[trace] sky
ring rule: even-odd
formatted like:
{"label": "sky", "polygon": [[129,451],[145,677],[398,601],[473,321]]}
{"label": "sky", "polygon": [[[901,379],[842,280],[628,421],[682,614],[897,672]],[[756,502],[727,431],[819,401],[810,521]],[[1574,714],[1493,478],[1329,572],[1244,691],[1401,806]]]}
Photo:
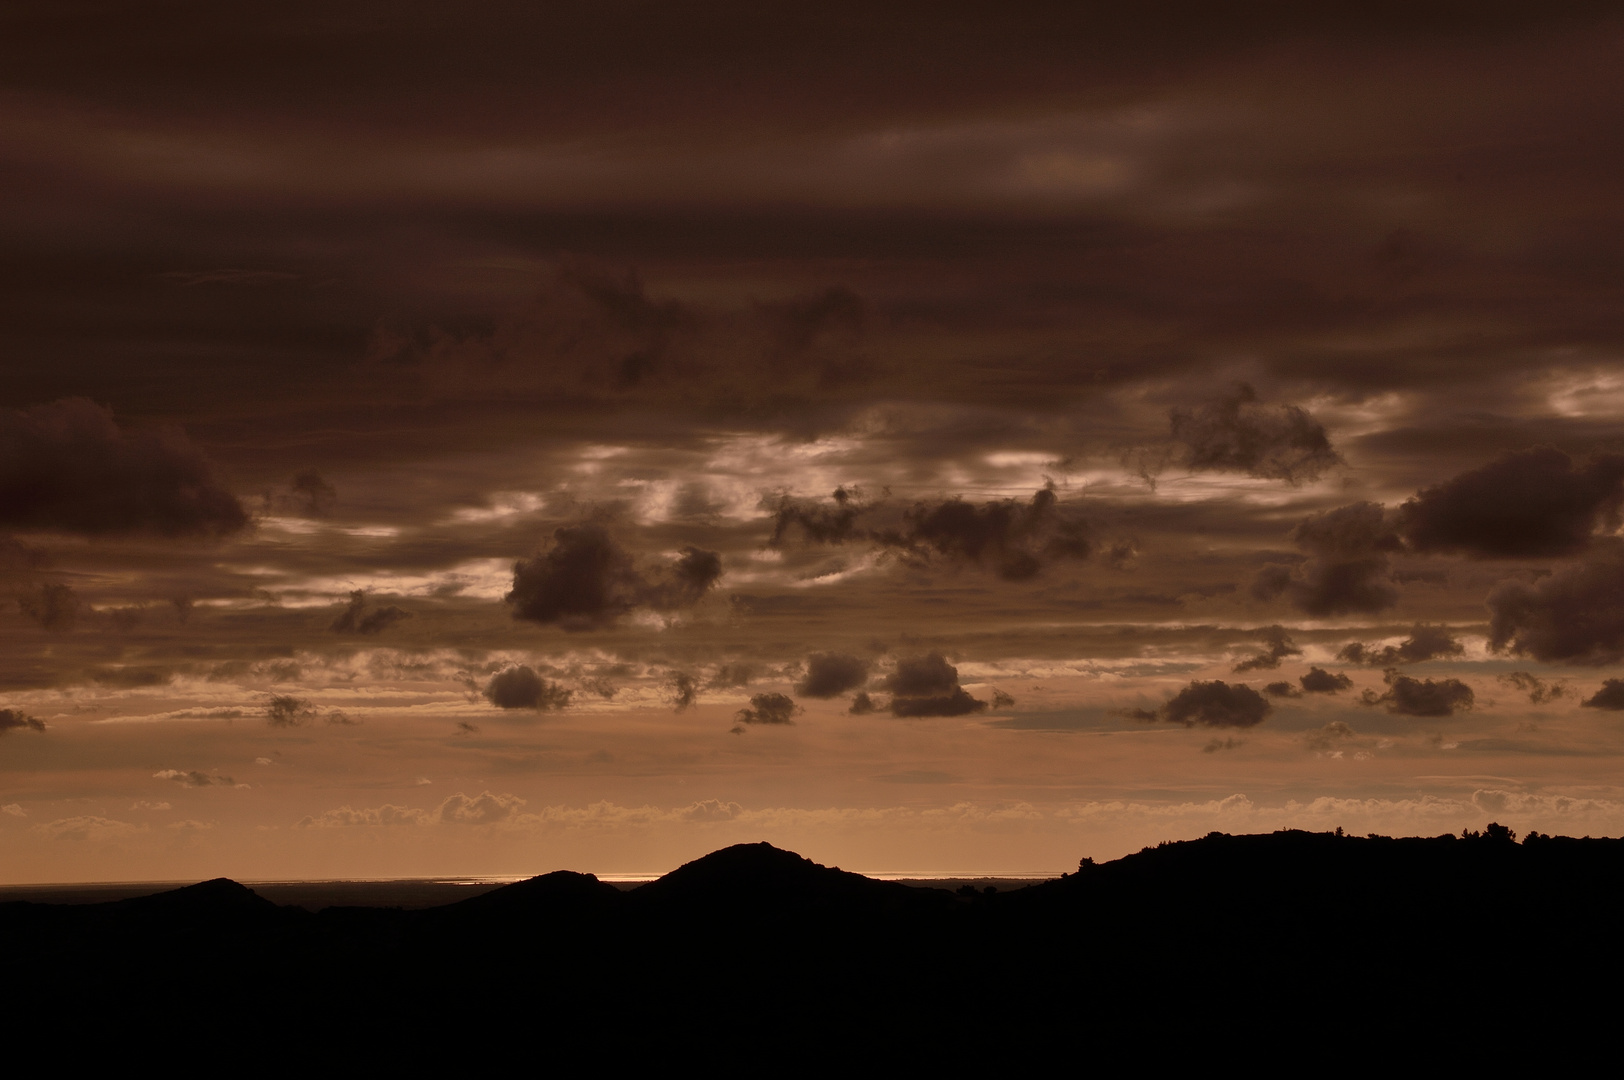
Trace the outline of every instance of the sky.
{"label": "sky", "polygon": [[851,870],[894,873],[1052,873],[1170,839],[1284,828],[1433,835],[1488,823],[1574,835],[1624,834],[1624,202],[1624,23],[1601,3],[968,4],[77,2],[0,8],[0,883],[661,872],[728,843],[763,840]]}

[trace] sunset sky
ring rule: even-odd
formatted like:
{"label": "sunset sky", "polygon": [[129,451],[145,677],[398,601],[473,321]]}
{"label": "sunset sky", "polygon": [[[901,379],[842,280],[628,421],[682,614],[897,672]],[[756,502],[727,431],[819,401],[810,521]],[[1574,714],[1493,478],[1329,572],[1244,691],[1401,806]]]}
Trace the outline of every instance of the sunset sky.
{"label": "sunset sky", "polygon": [[0,6],[0,882],[660,872],[728,843],[761,840],[865,872],[1057,872],[1168,839],[1286,827],[1430,835],[1498,822],[1569,835],[1624,834],[1624,468],[1624,24],[1599,3],[970,4],[78,2]]}

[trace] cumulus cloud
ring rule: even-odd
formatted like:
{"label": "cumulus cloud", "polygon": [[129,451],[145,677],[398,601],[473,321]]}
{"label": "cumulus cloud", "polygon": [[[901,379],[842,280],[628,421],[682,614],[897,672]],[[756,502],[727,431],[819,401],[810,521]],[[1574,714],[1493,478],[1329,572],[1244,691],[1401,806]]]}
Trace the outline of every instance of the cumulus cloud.
{"label": "cumulus cloud", "polygon": [[215,772],[204,772],[196,770],[185,770],[165,769],[153,774],[154,779],[172,781],[185,787],[196,788],[212,786],[234,787],[236,783],[231,777]]}
{"label": "cumulus cloud", "polygon": [[1624,659],[1624,551],[1618,543],[1610,543],[1594,557],[1532,582],[1510,581],[1500,584],[1486,600],[1491,613],[1489,644],[1492,650],[1530,656],[1539,661],[1591,665],[1609,664]]}
{"label": "cumulus cloud", "polygon": [[22,530],[52,530],[91,536],[148,533],[166,536],[219,537],[243,530],[250,518],[236,497],[223,486],[205,455],[178,429],[127,431],[119,427],[110,410],[79,397],[18,410],[0,408],[0,526]]}
{"label": "cumulus cloud", "polygon": [[1611,711],[1624,710],[1624,680],[1616,679],[1606,679],[1595,694],[1581,702],[1581,706]]}
{"label": "cumulus cloud", "polygon": [[808,657],[805,677],[794,687],[797,696],[821,699],[829,699],[863,686],[868,680],[871,665],[868,661],[854,655],[834,653],[816,653]]}
{"label": "cumulus cloud", "polygon": [[1544,704],[1568,695],[1568,686],[1560,681],[1549,682],[1527,672],[1518,671],[1498,676],[1498,681],[1527,694],[1529,701],[1535,704]]}
{"label": "cumulus cloud", "polygon": [[1242,382],[1222,398],[1191,409],[1173,409],[1170,413],[1171,439],[1181,448],[1181,464],[1190,471],[1234,472],[1261,478],[1285,480],[1293,484],[1313,480],[1341,461],[1321,424],[1302,408],[1290,404],[1266,405],[1259,403],[1253,387]]}
{"label": "cumulus cloud", "polygon": [[1244,684],[1233,685],[1216,680],[1211,682],[1193,681],[1157,710],[1134,709],[1127,712],[1132,718],[1149,721],[1160,720],[1192,727],[1198,724],[1211,727],[1252,727],[1262,722],[1272,710],[1272,706],[1263,695]]}
{"label": "cumulus cloud", "polygon": [[298,828],[315,828],[373,826],[413,826],[430,824],[433,818],[427,811],[390,804],[374,808],[354,808],[347,805],[313,816],[305,816],[294,825]]}
{"label": "cumulus cloud", "polygon": [[882,707],[865,691],[859,691],[853,698],[848,712],[852,715],[868,715],[879,711]]}
{"label": "cumulus cloud", "polygon": [[780,693],[769,692],[750,696],[750,706],[736,712],[736,719],[743,724],[766,724],[773,725],[793,723],[793,717],[803,710],[789,697]]}
{"label": "cumulus cloud", "polygon": [[27,714],[20,710],[9,708],[0,708],[0,736],[15,730],[27,730],[37,732],[43,732],[47,729],[47,725],[37,718]]}
{"label": "cumulus cloud", "polygon": [[271,694],[264,709],[268,723],[275,727],[289,727],[298,726],[317,716],[317,711],[310,701],[291,695],[283,695]]}
{"label": "cumulus cloud", "polygon": [[1302,696],[1303,691],[1290,683],[1285,681],[1278,681],[1265,685],[1262,692],[1267,695],[1275,697],[1293,698]]}
{"label": "cumulus cloud", "polygon": [[367,635],[377,634],[398,622],[412,617],[410,612],[393,605],[366,611],[366,595],[364,590],[355,590],[350,592],[347,606],[332,623],[330,629],[336,633]]}
{"label": "cumulus cloud", "polygon": [[1305,519],[1294,528],[1289,537],[1309,557],[1298,565],[1272,564],[1260,570],[1251,587],[1253,597],[1266,600],[1285,595],[1295,606],[1309,615],[1322,616],[1379,612],[1397,603],[1397,591],[1390,582],[1388,554],[1402,547],[1381,505],[1363,501],[1327,511]]}
{"label": "cumulus cloud", "polygon": [[764,500],[764,507],[773,511],[773,530],[768,542],[770,547],[781,547],[798,534],[804,542],[812,544],[842,544],[854,539],[868,539],[870,534],[857,528],[858,518],[872,508],[862,497],[860,492],[839,487],[832,494],[832,506],[795,499],[787,494]]}
{"label": "cumulus cloud", "polygon": [[1408,637],[1396,646],[1389,645],[1379,648],[1358,643],[1350,643],[1339,651],[1337,658],[1345,662],[1385,667],[1461,655],[1465,646],[1451,634],[1447,626],[1417,623]]}
{"label": "cumulus cloud", "polygon": [[882,686],[893,695],[889,707],[894,716],[911,718],[959,716],[986,710],[987,703],[968,694],[959,684],[958,670],[938,652],[921,656],[900,658],[894,671],[882,681]]}
{"label": "cumulus cloud", "polygon": [[1418,493],[1398,509],[1398,526],[1414,551],[1460,553],[1480,558],[1517,558],[1574,555],[1588,546],[1598,529],[1617,529],[1624,496],[1624,454],[1598,454],[1578,468],[1567,454],[1548,445],[1507,454],[1489,464]]}
{"label": "cumulus cloud", "polygon": [[499,672],[492,677],[483,693],[491,704],[502,709],[531,709],[542,711],[563,709],[569,705],[573,693],[561,685],[547,681],[527,665],[518,665]]}
{"label": "cumulus cloud", "polygon": [[487,791],[476,797],[469,797],[460,792],[447,798],[435,812],[434,819],[443,824],[474,825],[491,824],[508,820],[525,804],[525,800],[510,794],[498,795]]}
{"label": "cumulus cloud", "polygon": [[1425,717],[1446,717],[1474,707],[1474,693],[1469,686],[1455,678],[1417,680],[1390,669],[1384,677],[1389,690],[1379,696],[1370,690],[1365,690],[1360,699],[1361,703],[1368,706],[1384,705],[1389,713]]}
{"label": "cumulus cloud", "polygon": [[1332,673],[1318,667],[1311,667],[1309,672],[1300,677],[1299,682],[1303,691],[1311,693],[1335,693],[1353,686],[1351,678],[1342,673]]}
{"label": "cumulus cloud", "polygon": [[1255,670],[1272,669],[1278,668],[1282,660],[1288,657],[1302,654],[1302,649],[1295,646],[1284,627],[1276,625],[1263,628],[1258,632],[1267,647],[1261,652],[1235,665],[1232,670],[1237,673]]}
{"label": "cumulus cloud", "polygon": [[630,554],[619,546],[602,526],[589,523],[556,529],[552,548],[534,558],[515,562],[512,590],[503,598],[512,606],[514,618],[556,624],[566,630],[602,628],[638,607],[670,612],[697,603],[722,575],[720,554],[693,547],[684,548],[674,563],[645,573],[639,570]]}

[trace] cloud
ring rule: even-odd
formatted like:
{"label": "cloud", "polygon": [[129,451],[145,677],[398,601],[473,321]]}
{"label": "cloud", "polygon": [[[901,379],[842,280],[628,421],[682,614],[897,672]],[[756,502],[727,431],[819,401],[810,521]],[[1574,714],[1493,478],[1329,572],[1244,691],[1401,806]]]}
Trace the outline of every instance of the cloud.
{"label": "cloud", "polygon": [[852,715],[868,715],[880,710],[881,706],[875,702],[871,696],[865,691],[859,691],[853,698],[848,713]]}
{"label": "cloud", "polygon": [[1624,659],[1624,548],[1612,542],[1593,557],[1533,582],[1506,581],[1492,591],[1487,601],[1491,614],[1489,645],[1492,650],[1530,656],[1539,661],[1591,665],[1609,664]]}
{"label": "cloud", "polygon": [[471,798],[459,792],[446,799],[435,812],[435,819],[444,824],[473,825],[487,825],[507,820],[525,804],[525,800],[510,794],[497,795],[487,791],[477,797]]}
{"label": "cloud", "polygon": [[69,398],[23,410],[0,409],[0,527],[24,530],[51,530],[91,536],[149,533],[164,536],[218,538],[247,528],[250,518],[236,497],[224,488],[204,454],[178,429],[124,431],[114,420],[111,411],[84,398]]}
{"label": "cloud", "polygon": [[1581,702],[1580,706],[1612,711],[1624,710],[1624,680],[1616,679],[1606,679],[1595,694]]}
{"label": "cloud", "polygon": [[1259,403],[1251,385],[1240,383],[1226,396],[1193,409],[1173,409],[1170,413],[1171,439],[1182,448],[1181,465],[1193,472],[1236,472],[1260,478],[1285,480],[1294,484],[1315,479],[1341,461],[1321,424],[1299,406],[1284,404],[1268,406]]}
{"label": "cloud", "polygon": [[329,513],[337,499],[337,490],[315,470],[311,469],[298,473],[289,484],[290,489],[302,502],[302,509],[307,517],[321,517]]}
{"label": "cloud", "polygon": [[803,502],[784,495],[767,504],[774,512],[774,527],[768,546],[782,547],[796,531],[807,544],[841,544],[860,541],[897,554],[916,566],[938,561],[989,567],[1006,580],[1027,580],[1040,574],[1046,566],[1061,560],[1086,560],[1094,550],[1086,525],[1070,507],[1061,504],[1051,484],[1037,491],[1029,500],[1007,499],[974,504],[958,497],[935,501],[923,500],[902,511],[900,523],[887,527],[861,526],[858,519],[881,510],[884,504],[863,502],[857,494],[842,487],[833,493],[834,506]]}
{"label": "cloud", "polygon": [[281,695],[271,694],[265,708],[265,713],[268,723],[274,727],[287,727],[298,726],[317,716],[317,711],[310,701],[291,695]]}
{"label": "cloud", "polygon": [[691,673],[680,671],[672,671],[666,680],[667,698],[675,712],[681,713],[696,703],[699,691],[697,682]]}
{"label": "cloud", "polygon": [[941,653],[932,653],[927,655],[900,658],[895,669],[881,684],[893,695],[889,708],[894,716],[907,718],[960,716],[985,710],[988,704],[970,695],[959,686],[957,668],[947,662]]}
{"label": "cloud", "polygon": [[1498,676],[1498,681],[1526,693],[1530,702],[1536,704],[1543,704],[1568,695],[1569,689],[1564,682],[1547,682],[1527,672],[1518,671]]}
{"label": "cloud", "polygon": [[795,715],[802,711],[791,698],[780,693],[763,693],[754,695],[750,699],[750,706],[737,712],[736,719],[742,724],[791,724]]}
{"label": "cloud", "polygon": [[315,816],[308,816],[295,823],[296,828],[315,828],[373,826],[416,826],[430,824],[433,819],[427,811],[390,804],[378,807],[357,809],[346,805]]}
{"label": "cloud", "polygon": [[[1302,696],[1303,691],[1285,680],[1266,684],[1262,692],[1267,695],[1275,697],[1293,698]],[[1154,714],[1150,717],[1154,719]]]}
{"label": "cloud", "polygon": [[104,842],[122,839],[143,831],[145,827],[92,815],[85,815],[55,821],[35,826],[35,831],[50,839],[85,842]]}
{"label": "cloud", "polygon": [[1414,551],[1460,553],[1479,558],[1525,558],[1573,555],[1585,549],[1598,529],[1617,529],[1624,496],[1624,454],[1599,454],[1577,469],[1568,454],[1547,445],[1506,454],[1487,465],[1420,492],[1398,508],[1398,527]]}
{"label": "cloud", "polygon": [[1319,752],[1326,752],[1334,750],[1337,744],[1355,736],[1354,730],[1343,721],[1332,721],[1321,728],[1308,733],[1306,740],[1309,749]]}
{"label": "cloud", "polygon": [[958,498],[935,503],[920,502],[904,514],[905,528],[899,536],[881,541],[914,554],[929,553],[952,560],[992,566],[1005,580],[1026,580],[1039,574],[1047,562],[1063,559],[1083,560],[1089,556],[1093,548],[1082,522],[1063,513],[1052,486],[1038,490],[1027,503],[1012,498],[975,505]]}
{"label": "cloud", "polygon": [[331,624],[330,629],[336,633],[367,635],[377,634],[398,622],[412,617],[412,613],[392,605],[365,612],[366,595],[364,590],[350,591],[348,602],[344,610]]}
{"label": "cloud", "polygon": [[48,726],[42,721],[17,709],[7,708],[0,708],[0,736],[15,730],[28,730],[36,732],[44,732]]}
{"label": "cloud", "polygon": [[1335,693],[1353,686],[1351,678],[1342,673],[1332,673],[1317,667],[1311,667],[1309,672],[1300,677],[1299,682],[1304,692],[1313,693]]}
{"label": "cloud", "polygon": [[165,769],[153,774],[153,778],[175,782],[185,787],[194,788],[213,786],[233,787],[237,784],[231,777],[215,772],[206,773],[198,770],[185,770]]}
{"label": "cloud", "polygon": [[0,806],[0,812],[10,816],[23,817],[28,816],[26,810],[20,805],[15,803],[11,803]]}
{"label": "cloud", "polygon": [[1284,627],[1277,625],[1264,628],[1258,632],[1268,646],[1264,651],[1235,665],[1232,670],[1237,673],[1255,670],[1278,668],[1282,660],[1287,657],[1301,655],[1303,650],[1294,645]]}
{"label": "cloud", "polygon": [[1458,710],[1470,710],[1474,704],[1474,694],[1471,688],[1456,678],[1418,680],[1389,670],[1384,678],[1389,689],[1381,696],[1368,689],[1361,695],[1360,703],[1368,706],[1385,705],[1388,713],[1425,717],[1450,717]]}
{"label": "cloud", "polygon": [[1464,652],[1464,645],[1451,634],[1447,626],[1417,623],[1412,630],[1411,635],[1398,645],[1379,648],[1352,642],[1339,651],[1337,658],[1346,662],[1385,667],[1401,664],[1422,662],[1442,657],[1459,656]]}
{"label": "cloud", "polygon": [[500,672],[493,676],[483,692],[488,701],[496,707],[507,710],[518,709],[533,709],[538,711],[559,710],[568,706],[573,692],[543,678],[527,665],[518,665]]}
{"label": "cloud", "polygon": [[1230,738],[1220,739],[1214,738],[1202,747],[1203,753],[1213,753],[1237,748],[1245,743],[1241,740]]}
{"label": "cloud", "polygon": [[834,698],[848,691],[860,688],[868,681],[871,665],[868,661],[854,655],[834,653],[816,653],[808,657],[805,677],[794,687],[796,696],[823,699]]}
{"label": "cloud", "polygon": [[18,602],[21,613],[38,623],[46,630],[59,632],[70,630],[75,626],[83,609],[80,599],[71,587],[63,583],[46,583],[19,598]]}
{"label": "cloud", "polygon": [[646,575],[638,570],[631,555],[619,546],[602,526],[589,523],[556,529],[553,546],[545,553],[515,563],[512,589],[503,599],[512,606],[514,618],[558,625],[567,631],[606,627],[639,606],[668,612],[697,603],[722,575],[720,554],[693,547],[684,548],[675,563]]}
{"label": "cloud", "polygon": [[1231,685],[1221,681],[1193,681],[1152,715],[1162,720],[1191,727],[1199,724],[1204,726],[1245,728],[1260,724],[1272,710],[1272,706],[1261,694],[1244,684]]}
{"label": "cloud", "polygon": [[1306,519],[1293,528],[1289,538],[1310,557],[1300,565],[1271,564],[1259,571],[1250,590],[1255,598],[1267,600],[1285,594],[1295,606],[1309,615],[1322,616],[1379,612],[1397,603],[1397,592],[1388,579],[1388,552],[1400,550],[1400,542],[1380,504],[1363,502],[1332,509]]}

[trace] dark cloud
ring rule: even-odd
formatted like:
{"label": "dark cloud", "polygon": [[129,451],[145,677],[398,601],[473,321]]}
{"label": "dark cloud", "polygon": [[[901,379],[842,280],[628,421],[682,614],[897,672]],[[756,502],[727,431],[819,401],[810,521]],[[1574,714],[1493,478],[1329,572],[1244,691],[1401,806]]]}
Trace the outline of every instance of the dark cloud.
{"label": "dark cloud", "polygon": [[1482,558],[1521,558],[1572,555],[1586,548],[1598,529],[1617,529],[1624,496],[1624,454],[1599,454],[1577,469],[1567,453],[1545,446],[1506,454],[1491,463],[1419,492],[1398,509],[1398,526],[1409,546],[1418,553],[1451,552]]}
{"label": "dark cloud", "polygon": [[1156,711],[1140,709],[1129,710],[1123,714],[1144,721],[1160,720],[1192,727],[1198,724],[1213,727],[1252,727],[1263,721],[1273,708],[1265,697],[1245,684],[1231,685],[1221,681],[1193,681]]}
{"label": "dark cloud", "polygon": [[1043,488],[1027,502],[1011,499],[975,505],[958,498],[936,503],[919,503],[904,514],[906,525],[900,535],[883,541],[911,553],[928,553],[954,560],[992,566],[1006,580],[1023,580],[1036,576],[1048,562],[1062,559],[1085,560],[1093,549],[1082,522],[1062,512],[1053,488]]}
{"label": "dark cloud", "polygon": [[812,544],[842,544],[854,539],[868,539],[868,534],[857,529],[857,519],[873,507],[863,500],[860,493],[840,486],[832,495],[833,506],[800,500],[784,495],[763,502],[764,507],[773,511],[773,530],[768,542],[771,547],[781,547],[797,532],[804,542]]}
{"label": "dark cloud", "polygon": [[1300,697],[1304,691],[1286,681],[1279,681],[1265,685],[1262,692],[1268,696],[1289,698]]}
{"label": "dark cloud", "polygon": [[493,675],[483,694],[491,704],[502,709],[531,709],[542,711],[564,709],[570,702],[573,692],[543,678],[528,665],[517,665]]}
{"label": "dark cloud", "polygon": [[1264,651],[1235,665],[1232,670],[1237,673],[1255,670],[1276,669],[1285,658],[1302,654],[1302,650],[1295,646],[1284,627],[1277,625],[1264,628],[1258,632],[1267,646]]}
{"label": "dark cloud", "polygon": [[1609,664],[1624,659],[1624,547],[1612,542],[1593,557],[1530,583],[1521,581],[1506,581],[1492,591],[1487,601],[1491,614],[1489,645],[1492,650],[1530,656],[1539,661],[1591,665]]}
{"label": "dark cloud", "polygon": [[83,606],[78,596],[70,586],[58,582],[43,584],[18,599],[19,608],[24,615],[40,624],[45,629],[51,631],[69,631],[76,625]]}
{"label": "dark cloud", "polygon": [[995,688],[992,695],[991,708],[996,709],[1012,707],[1016,704],[1015,698],[1010,694],[1000,689]]}
{"label": "dark cloud", "polygon": [[354,590],[349,595],[349,600],[344,610],[331,624],[330,629],[336,633],[368,635],[377,634],[398,622],[412,617],[412,613],[392,605],[365,612],[366,595],[364,590]]}
{"label": "dark cloud", "polygon": [[793,722],[793,717],[802,711],[789,696],[778,693],[764,693],[753,695],[750,699],[750,706],[736,712],[736,719],[742,724],[789,724]]}
{"label": "dark cloud", "polygon": [[1498,676],[1498,681],[1527,694],[1529,701],[1534,704],[1543,704],[1567,696],[1569,692],[1567,685],[1561,681],[1549,682],[1541,679],[1531,673],[1518,671]]}
{"label": "dark cloud", "polygon": [[1606,679],[1595,694],[1581,702],[1581,706],[1612,711],[1624,710],[1624,680],[1616,679]]}
{"label": "dark cloud", "polygon": [[294,477],[289,486],[294,495],[302,501],[302,508],[307,516],[318,517],[327,515],[332,509],[337,500],[337,490],[314,469],[301,471]]}
{"label": "dark cloud", "polygon": [[9,708],[0,708],[0,736],[14,730],[30,730],[36,732],[44,732],[47,726],[44,722],[20,710]]}
{"label": "dark cloud", "polygon": [[852,715],[867,715],[878,711],[883,707],[875,702],[866,691],[859,691],[853,698],[848,712]]}
{"label": "dark cloud", "polygon": [[143,533],[174,537],[221,537],[245,529],[250,518],[236,497],[221,484],[209,459],[177,429],[121,430],[110,410],[83,398],[70,398],[22,410],[0,409],[0,527],[59,531],[91,536]]}
{"label": "dark cloud", "polygon": [[932,653],[927,655],[900,658],[894,671],[882,680],[883,687],[892,694],[911,697],[947,694],[959,688],[957,668],[948,662],[941,653]]}
{"label": "dark cloud", "polygon": [[894,671],[882,681],[882,686],[893,695],[889,707],[893,715],[903,717],[959,716],[987,709],[987,703],[970,695],[959,686],[957,668],[948,662],[941,653],[932,653],[927,655],[900,658]]}
{"label": "dark cloud", "polygon": [[1220,739],[1214,738],[1202,747],[1203,753],[1213,753],[1237,748],[1245,744],[1242,740],[1231,738]]}
{"label": "dark cloud", "polygon": [[467,721],[458,721],[453,734],[458,737],[464,737],[479,734],[481,730],[477,725]]}
{"label": "dark cloud", "polygon": [[824,699],[829,699],[863,686],[868,679],[871,665],[868,661],[854,655],[834,653],[818,653],[810,656],[807,661],[806,673],[795,689],[796,696]]}
{"label": "dark cloud", "polygon": [[1469,686],[1457,679],[1419,680],[1388,670],[1385,679],[1388,690],[1380,696],[1367,689],[1361,696],[1361,703],[1368,706],[1385,705],[1388,712],[1394,714],[1427,717],[1444,717],[1453,715],[1457,710],[1470,710],[1474,704],[1474,693]]}
{"label": "dark cloud", "polygon": [[698,683],[690,673],[681,671],[672,671],[666,680],[666,696],[674,711],[680,713],[696,703],[699,691]]}
{"label": "dark cloud", "polygon": [[1396,604],[1398,592],[1390,583],[1388,553],[1401,549],[1400,541],[1380,504],[1363,502],[1332,509],[1304,520],[1293,529],[1289,538],[1310,557],[1294,566],[1275,564],[1263,568],[1252,583],[1252,595],[1259,599],[1272,599],[1283,594],[1299,609],[1315,617],[1378,612]]}
{"label": "dark cloud", "polygon": [[1180,464],[1192,471],[1235,472],[1261,478],[1285,480],[1292,483],[1314,480],[1341,461],[1321,424],[1300,407],[1287,404],[1268,406],[1259,403],[1253,387],[1241,382],[1226,396],[1193,409],[1175,409],[1170,412],[1171,438],[1182,449]]}
{"label": "dark cloud", "polygon": [[1087,526],[1071,508],[1061,504],[1052,486],[1038,490],[1030,500],[1007,499],[975,504],[958,497],[937,501],[920,501],[902,511],[900,523],[885,527],[864,525],[861,520],[882,510],[886,504],[863,502],[859,496],[843,488],[833,494],[834,505],[810,503],[783,496],[767,504],[775,516],[769,546],[782,546],[795,534],[810,544],[868,543],[897,554],[914,565],[928,565],[936,560],[989,567],[1005,580],[1025,580],[1037,576],[1048,565],[1059,560],[1086,560],[1094,550]]}
{"label": "dark cloud", "polygon": [[970,695],[961,688],[955,688],[949,693],[929,696],[907,697],[894,696],[890,704],[890,710],[894,716],[910,718],[959,716],[981,711],[988,707],[987,703]]}
{"label": "dark cloud", "polygon": [[1304,692],[1313,693],[1334,693],[1350,688],[1353,684],[1351,679],[1343,673],[1332,673],[1317,667],[1311,667],[1309,672],[1300,677],[1299,682]]}
{"label": "dark cloud", "polygon": [[1439,658],[1458,656],[1464,652],[1464,644],[1451,634],[1447,626],[1418,624],[1413,628],[1410,636],[1396,646],[1391,645],[1379,648],[1351,642],[1339,651],[1337,658],[1346,662],[1374,666],[1389,667],[1398,664],[1416,663]]}
{"label": "dark cloud", "polygon": [[514,618],[557,624],[569,631],[607,626],[639,606],[667,612],[696,604],[721,576],[720,554],[692,547],[684,548],[675,564],[646,573],[639,572],[631,555],[618,545],[603,527],[590,523],[556,529],[553,546],[546,553],[515,563],[513,589],[503,598],[512,606]]}
{"label": "dark cloud", "polygon": [[282,727],[298,726],[317,716],[317,711],[310,701],[291,695],[273,695],[269,697],[265,710],[267,721],[271,726]]}

